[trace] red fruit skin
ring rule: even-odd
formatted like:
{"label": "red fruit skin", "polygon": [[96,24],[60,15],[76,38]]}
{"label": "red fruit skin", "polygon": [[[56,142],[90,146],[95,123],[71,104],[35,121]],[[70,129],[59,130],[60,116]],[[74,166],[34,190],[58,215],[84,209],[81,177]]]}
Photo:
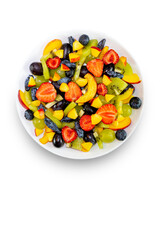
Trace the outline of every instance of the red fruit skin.
{"label": "red fruit skin", "polygon": [[89,115],[83,115],[81,118],[79,124],[80,122],[80,127],[85,131],[89,131],[93,129],[95,125],[92,124],[91,120],[91,116]]}
{"label": "red fruit skin", "polygon": [[67,126],[66,126],[62,128],[62,134],[63,140],[67,143],[69,143],[75,140],[77,137],[78,136],[76,130],[72,129]]}
{"label": "red fruit skin", "polygon": [[61,64],[61,66],[62,70],[66,71],[70,71],[70,68],[64,64]]}
{"label": "red fruit skin", "polygon": [[68,83],[69,91],[65,93],[65,100],[69,101],[70,102],[78,100],[80,96],[81,97],[82,96],[82,92],[80,88],[77,84],[73,82],[70,82]]}
{"label": "red fruit skin", "polygon": [[87,67],[88,71],[92,73],[95,77],[101,77],[101,76],[103,72],[103,67],[104,65],[102,60],[98,59],[93,59],[95,60],[92,60],[87,63]]}
{"label": "red fruit skin", "polygon": [[97,93],[100,95],[105,96],[107,93],[107,86],[106,88],[105,84],[101,83],[97,85]]}
{"label": "red fruit skin", "polygon": [[98,109],[96,113],[102,117],[102,122],[106,124],[110,124],[114,121],[115,121],[117,113],[117,111],[116,107],[112,104],[108,104],[104,105]]}
{"label": "red fruit skin", "polygon": [[57,93],[54,87],[51,83],[47,82],[44,83],[43,82],[37,91],[36,90],[36,95],[37,99],[41,101],[42,102],[51,102],[55,100]]}
{"label": "red fruit skin", "polygon": [[104,65],[105,63],[106,65],[111,63],[115,64],[118,63],[119,59],[119,55],[112,49],[111,49],[107,52],[106,52],[103,58]]}
{"label": "red fruit skin", "polygon": [[46,63],[48,67],[48,68],[53,69],[55,69],[59,67],[61,61],[59,57],[53,57],[55,58],[51,58],[47,59]]}
{"label": "red fruit skin", "polygon": [[21,98],[20,94],[20,90],[18,90],[18,99],[20,103],[22,106],[23,107],[28,110],[29,109],[24,103]]}

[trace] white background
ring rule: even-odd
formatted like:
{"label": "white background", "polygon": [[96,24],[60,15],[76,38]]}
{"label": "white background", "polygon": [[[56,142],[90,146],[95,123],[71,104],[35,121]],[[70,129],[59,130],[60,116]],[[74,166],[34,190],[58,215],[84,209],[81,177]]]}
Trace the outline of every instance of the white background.
{"label": "white background", "polygon": [[[107,240],[114,240],[121,239],[125,240],[160,239],[160,129],[160,106],[159,102],[160,90],[160,41],[159,30],[160,18],[158,0],[146,1],[131,1],[125,0],[103,1],[36,1],[32,0],[24,1],[13,0],[1,3],[0,23],[1,27],[0,47],[1,85],[0,91],[1,107],[0,124],[1,128],[0,147],[1,152],[0,163],[0,240],[7,240],[37,240],[83,240]],[[109,155],[96,159],[85,161],[70,160],[55,156],[43,149],[32,140],[23,128],[16,112],[15,100],[17,92],[18,80],[18,74],[29,54],[41,41],[55,34],[69,31],[73,29],[84,30],[85,34],[89,30],[103,32],[114,38],[128,50],[139,65],[142,73],[145,90],[145,100],[143,117],[137,129],[128,141],[118,149]]]}

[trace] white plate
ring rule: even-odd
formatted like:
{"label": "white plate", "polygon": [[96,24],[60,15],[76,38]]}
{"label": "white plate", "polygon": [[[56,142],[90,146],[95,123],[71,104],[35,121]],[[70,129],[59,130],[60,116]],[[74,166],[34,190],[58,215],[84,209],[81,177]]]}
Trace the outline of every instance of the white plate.
{"label": "white plate", "polygon": [[[107,144],[102,144],[104,145],[103,149],[99,149],[97,144],[88,152],[83,152],[75,150],[70,148],[66,148],[65,145],[61,148],[55,148],[51,142],[44,145],[39,142],[39,138],[42,136],[37,137],[35,136],[34,129],[32,122],[28,121],[24,118],[24,113],[25,109],[22,107],[17,98],[16,103],[17,101],[17,108],[20,119],[24,127],[30,136],[42,147],[51,152],[55,154],[66,158],[75,159],[89,159],[102,156],[109,153],[117,148],[123,144],[131,135],[136,128],[141,116],[143,104],[140,109],[132,111],[131,119],[132,121],[131,125],[125,129],[127,133],[127,137],[124,141],[120,141],[116,140],[114,142]],[[20,74],[19,86],[18,89],[24,90],[24,82],[27,76],[30,74],[29,69],[29,65],[34,61],[39,61],[42,55],[43,50],[46,44],[51,40],[57,38],[61,39],[63,43],[68,42],[67,37],[71,35],[77,39],[79,38],[80,34],[74,34],[74,30],[72,33],[67,33],[66,37],[53,35],[53,37],[47,40],[36,48],[34,53],[27,60]],[[138,74],[142,81],[142,77],[139,68],[135,61],[129,53],[119,44],[114,40],[108,37],[103,34],[91,33],[89,35],[91,39],[96,38],[99,42],[102,38],[106,38],[106,43],[109,47],[114,49],[120,56],[126,56],[128,61],[132,67],[134,72]],[[135,84],[136,88],[134,95],[139,97],[143,101],[143,82],[139,83],[140,84]]]}

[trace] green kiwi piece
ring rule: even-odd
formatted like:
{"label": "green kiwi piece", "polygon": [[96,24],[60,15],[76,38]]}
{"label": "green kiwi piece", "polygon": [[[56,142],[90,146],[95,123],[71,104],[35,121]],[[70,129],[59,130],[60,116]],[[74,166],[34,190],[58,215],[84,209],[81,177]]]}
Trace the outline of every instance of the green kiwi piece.
{"label": "green kiwi piece", "polygon": [[111,80],[112,82],[107,86],[108,94],[118,95],[126,88],[128,84],[121,79],[119,78],[111,78]]}

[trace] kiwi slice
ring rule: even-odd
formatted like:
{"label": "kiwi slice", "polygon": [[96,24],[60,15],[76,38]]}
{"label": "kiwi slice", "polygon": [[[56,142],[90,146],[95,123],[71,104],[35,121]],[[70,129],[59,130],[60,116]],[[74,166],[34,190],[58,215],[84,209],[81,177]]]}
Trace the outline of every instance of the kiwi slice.
{"label": "kiwi slice", "polygon": [[119,78],[111,78],[112,82],[107,86],[108,92],[108,94],[118,95],[126,88],[128,84],[121,79]]}
{"label": "kiwi slice", "polygon": [[121,60],[119,60],[119,61],[115,66],[115,71],[117,72],[121,72],[119,73],[129,75],[133,74],[133,71],[131,66],[128,62],[125,67]]}
{"label": "kiwi slice", "polygon": [[73,149],[80,150],[81,152],[82,148],[82,145],[80,145],[84,142],[83,138],[81,138],[77,137],[72,143],[72,147]]}

